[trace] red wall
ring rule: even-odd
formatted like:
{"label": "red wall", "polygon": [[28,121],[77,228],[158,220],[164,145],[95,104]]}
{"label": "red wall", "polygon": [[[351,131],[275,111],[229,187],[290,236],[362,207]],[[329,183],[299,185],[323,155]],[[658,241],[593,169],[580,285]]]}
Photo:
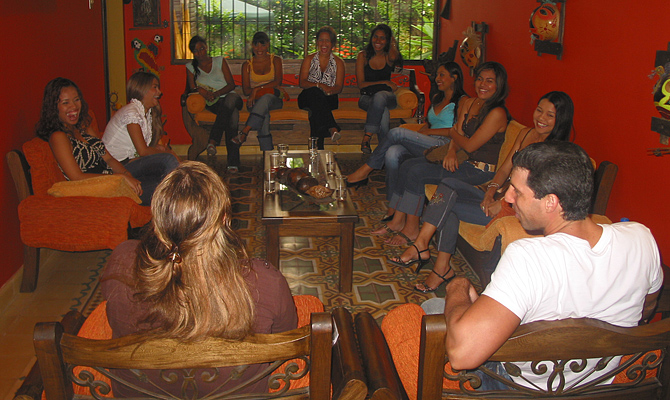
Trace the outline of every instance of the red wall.
{"label": "red wall", "polygon": [[[667,50],[670,37],[659,28],[665,26],[660,16],[670,16],[670,3],[666,0],[651,0],[643,2],[615,2],[603,0],[567,1],[563,60],[550,55],[539,56],[532,50],[528,28],[529,16],[538,3],[534,0],[512,1],[485,0],[452,1],[451,20],[442,19],[441,42],[451,44],[455,39],[462,40],[462,33],[472,21],[489,23],[487,39],[487,59],[502,63],[508,71],[511,90],[507,104],[514,118],[525,124],[531,124],[532,109],[541,95],[552,90],[563,90],[571,96],[575,104],[576,141],[597,161],[608,160],[618,164],[619,170],[607,212],[611,219],[617,221],[623,217],[643,223],[651,229],[660,247],[662,256],[670,254],[670,215],[667,204],[670,194],[668,175],[670,171],[670,157],[654,157],[645,155],[648,148],[661,147],[658,134],[650,131],[651,117],[658,115],[654,107],[651,93],[654,82],[647,77],[654,67],[656,50]],[[472,78],[466,86],[472,89]]]}
{"label": "red wall", "polygon": [[101,1],[94,1],[93,9],[89,10],[87,0],[39,0],[31,2],[7,1],[0,2],[0,44],[4,51],[2,78],[3,105],[0,109],[0,119],[2,126],[0,133],[0,153],[3,159],[0,163],[1,190],[0,205],[3,221],[0,231],[0,242],[4,251],[0,267],[0,287],[19,269],[23,262],[22,245],[20,241],[17,210],[18,200],[4,156],[9,150],[21,148],[22,144],[34,137],[34,127],[39,115],[44,87],[49,80],[61,76],[74,80],[81,88],[92,109],[104,120],[104,81],[102,43]]}

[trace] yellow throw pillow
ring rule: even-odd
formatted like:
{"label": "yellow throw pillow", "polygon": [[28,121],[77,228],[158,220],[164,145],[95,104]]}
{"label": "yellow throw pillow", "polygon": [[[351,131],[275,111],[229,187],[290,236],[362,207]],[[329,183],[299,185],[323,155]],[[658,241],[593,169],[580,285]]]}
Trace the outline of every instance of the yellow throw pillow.
{"label": "yellow throw pillow", "polygon": [[50,196],[59,197],[82,196],[97,197],[128,197],[134,200],[136,203],[141,204],[141,200],[124,178],[120,175],[107,175],[87,179],[74,181],[64,181],[55,183],[47,192]]}

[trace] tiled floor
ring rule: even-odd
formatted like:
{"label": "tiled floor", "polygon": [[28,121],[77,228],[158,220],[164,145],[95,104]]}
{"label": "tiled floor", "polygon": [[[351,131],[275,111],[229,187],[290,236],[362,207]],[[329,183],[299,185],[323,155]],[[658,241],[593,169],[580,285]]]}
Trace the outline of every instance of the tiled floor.
{"label": "tiled floor", "polygon": [[[368,311],[379,321],[392,307],[409,302],[420,303],[435,294],[423,295],[412,290],[413,283],[426,278],[429,268],[424,269],[418,276],[408,269],[386,264],[386,258],[401,254],[404,248],[387,246],[382,238],[369,236],[369,232],[385,212],[383,171],[372,175],[370,185],[350,192],[359,212],[360,222],[356,225],[354,272],[354,291],[349,293],[340,293],[337,289],[339,277],[337,238],[282,237],[280,269],[286,277],[294,294],[311,294],[320,298],[328,310],[343,305],[353,312]],[[101,268],[110,252],[66,253],[43,250],[43,258],[37,290],[31,294],[17,294],[4,314],[0,309],[0,400],[10,400],[34,361],[31,339],[35,322],[59,320],[69,309],[81,309],[91,294]],[[237,232],[246,240],[251,256],[265,257],[265,232],[260,221],[261,197],[259,193],[261,173],[259,156],[243,156],[242,168],[238,174],[226,175],[223,157],[207,161],[226,179],[235,200],[233,207],[235,213],[234,224]],[[344,174],[349,173],[363,162],[359,153],[337,157]],[[474,274],[455,256],[453,264],[457,272],[474,279]],[[443,286],[436,295],[444,296]]]}

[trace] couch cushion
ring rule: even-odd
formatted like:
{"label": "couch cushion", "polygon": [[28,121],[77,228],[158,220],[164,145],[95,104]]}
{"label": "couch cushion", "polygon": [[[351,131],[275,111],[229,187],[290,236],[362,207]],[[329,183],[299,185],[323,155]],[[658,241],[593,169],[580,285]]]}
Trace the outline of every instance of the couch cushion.
{"label": "couch cushion", "polygon": [[48,190],[57,182],[65,181],[66,180],[55,159],[48,142],[36,137],[23,145],[23,151],[27,161],[30,166],[31,180],[34,194],[39,195],[46,195]]}

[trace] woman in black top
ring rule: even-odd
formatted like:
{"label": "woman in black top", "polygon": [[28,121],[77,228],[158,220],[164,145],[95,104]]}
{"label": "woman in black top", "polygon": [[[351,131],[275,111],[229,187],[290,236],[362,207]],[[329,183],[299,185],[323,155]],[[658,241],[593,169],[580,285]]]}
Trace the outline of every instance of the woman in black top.
{"label": "woman in black top", "polygon": [[371,153],[370,140],[374,134],[379,134],[379,141],[382,141],[389,130],[390,115],[389,110],[395,108],[397,104],[394,92],[398,86],[390,80],[394,68],[402,65],[402,57],[397,48],[395,39],[389,26],[384,24],[379,24],[373,29],[369,43],[364,51],[359,52],[356,64],[356,73],[358,86],[361,91],[361,96],[358,103],[359,107],[367,111],[367,115],[364,130],[365,134],[361,146],[361,151],[367,154]]}

